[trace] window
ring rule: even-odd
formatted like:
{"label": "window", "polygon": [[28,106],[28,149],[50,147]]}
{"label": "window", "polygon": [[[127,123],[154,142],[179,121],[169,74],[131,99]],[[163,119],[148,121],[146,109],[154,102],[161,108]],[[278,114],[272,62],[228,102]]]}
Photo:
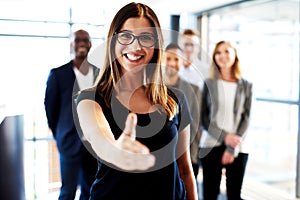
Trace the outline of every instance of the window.
{"label": "window", "polygon": [[208,16],[207,28],[208,38],[202,38],[207,39],[208,47],[207,51],[210,57],[216,43],[221,40],[228,40],[236,44],[241,62],[242,66],[242,75],[253,83],[254,91],[254,98],[252,110],[250,127],[247,133],[250,154],[245,178],[251,178],[274,187],[292,197],[296,195],[300,196],[296,191],[297,161],[297,157],[299,121],[299,107],[300,103],[299,94],[299,1],[292,0],[262,1],[258,0],[220,9],[212,10],[202,13],[204,17]]}
{"label": "window", "polygon": [[70,5],[62,3],[48,2],[28,4],[28,2],[18,1],[18,7],[14,1],[3,1],[0,7],[0,40],[1,46],[0,50],[1,58],[0,88],[2,95],[0,101],[1,108],[5,106],[6,115],[11,115],[20,114],[24,115],[24,167],[25,189],[26,199],[30,200],[37,199],[57,199],[60,186],[60,177],[59,158],[55,142],[48,128],[44,107],[44,98],[47,78],[50,70],[63,64],[68,62],[73,57],[70,47],[70,34],[75,30],[82,28],[90,32],[92,38],[91,61],[100,67],[99,57],[94,53],[99,45],[103,45],[104,37],[106,34],[103,23],[105,18],[104,11],[100,12],[101,18],[92,14],[86,15],[90,10],[82,12],[77,8],[73,10]]}

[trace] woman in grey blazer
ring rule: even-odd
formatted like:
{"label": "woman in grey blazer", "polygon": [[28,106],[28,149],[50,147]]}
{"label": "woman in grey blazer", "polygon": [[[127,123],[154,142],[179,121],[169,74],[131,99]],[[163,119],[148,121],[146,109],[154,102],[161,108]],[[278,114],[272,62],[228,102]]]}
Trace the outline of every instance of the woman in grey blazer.
{"label": "woman in grey blazer", "polygon": [[241,191],[246,165],[248,158],[248,153],[243,151],[243,143],[249,122],[252,94],[252,84],[241,77],[240,64],[236,49],[228,41],[219,41],[216,45],[212,55],[213,61],[211,67],[211,71],[210,78],[206,79],[203,90],[201,111],[203,131],[200,143],[201,150],[199,155],[202,163],[203,171],[203,194],[205,200],[213,200],[217,199],[220,189],[220,185],[222,174],[222,169],[226,168],[226,187],[228,200],[236,200],[241,199]]}

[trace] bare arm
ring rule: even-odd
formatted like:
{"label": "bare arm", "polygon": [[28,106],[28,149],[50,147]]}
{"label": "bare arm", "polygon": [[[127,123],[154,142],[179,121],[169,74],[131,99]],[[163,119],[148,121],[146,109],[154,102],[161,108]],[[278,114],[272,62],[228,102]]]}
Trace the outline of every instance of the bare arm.
{"label": "bare arm", "polygon": [[90,100],[83,100],[78,103],[77,109],[79,120],[80,125],[84,135],[91,145],[96,154],[103,160],[116,166],[124,170],[145,170],[153,166],[155,162],[155,157],[151,154],[146,146],[135,140],[135,132],[137,119],[135,114],[131,113],[129,115],[126,122],[125,129],[122,135],[116,140],[110,128],[109,124],[104,115],[102,109],[99,104],[94,101]]}
{"label": "bare arm", "polygon": [[180,175],[185,185],[186,190],[187,194],[187,199],[190,200],[198,200],[196,181],[194,177],[191,160],[190,155],[189,145],[190,137],[190,126],[188,126],[182,130],[179,134],[178,146],[177,147],[177,152],[180,156],[177,160],[178,167],[179,169]]}

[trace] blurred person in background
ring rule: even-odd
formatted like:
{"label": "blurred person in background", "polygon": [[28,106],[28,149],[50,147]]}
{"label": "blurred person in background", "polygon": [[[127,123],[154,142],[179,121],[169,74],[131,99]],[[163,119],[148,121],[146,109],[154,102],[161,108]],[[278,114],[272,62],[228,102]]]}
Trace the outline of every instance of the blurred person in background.
{"label": "blurred person in background", "polygon": [[82,141],[82,133],[75,128],[76,115],[73,116],[74,106],[73,95],[77,93],[78,91],[92,86],[99,74],[99,69],[87,61],[88,54],[92,45],[89,33],[84,30],[79,30],[73,33],[73,40],[71,44],[76,58],[59,67],[51,69],[48,77],[45,94],[44,104],[49,127],[52,133],[57,145],[59,153],[60,163],[61,186],[59,200],[73,200],[75,197],[78,184],[79,183],[81,191],[80,196],[80,200],[88,200],[89,198],[90,187],[95,179],[97,168],[97,161],[85,147]]}
{"label": "blurred person in background", "polygon": [[166,85],[174,87],[179,89],[183,91],[187,99],[192,117],[193,119],[191,124],[190,143],[190,153],[195,179],[197,180],[199,169],[199,161],[198,157],[199,151],[199,143],[201,135],[201,121],[200,117],[201,97],[201,93],[199,87],[193,84],[186,81],[179,76],[179,71],[181,67],[184,59],[182,50],[179,45],[174,43],[169,43],[165,49],[163,59],[164,57],[165,75],[165,81]]}
{"label": "blurred person in background", "polygon": [[203,174],[203,192],[204,200],[216,200],[220,192],[220,184],[222,177],[222,169],[226,168],[226,187],[228,200],[237,200],[241,199],[241,192],[246,166],[248,159],[248,154],[243,147],[246,137],[246,133],[249,123],[252,98],[252,83],[246,80],[242,76],[240,66],[240,61],[237,53],[237,49],[229,42],[225,41],[221,41],[216,44],[212,57],[211,73],[209,78],[205,80],[202,96],[202,101],[201,116],[203,128],[200,144],[201,150],[206,155],[200,155],[201,159]]}
{"label": "blurred person in background", "polygon": [[208,77],[209,73],[209,64],[208,64],[204,62],[199,59],[200,47],[200,34],[195,30],[189,29],[185,29],[179,36],[178,43],[181,48],[182,48],[184,57],[183,63],[183,67],[181,67],[179,73],[180,77],[189,82],[199,86],[201,90],[202,89],[204,80]]}

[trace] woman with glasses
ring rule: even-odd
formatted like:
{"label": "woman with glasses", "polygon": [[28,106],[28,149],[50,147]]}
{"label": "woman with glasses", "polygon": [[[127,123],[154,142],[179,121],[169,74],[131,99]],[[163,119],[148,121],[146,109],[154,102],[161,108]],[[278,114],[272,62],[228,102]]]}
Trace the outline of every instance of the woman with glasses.
{"label": "woman with glasses", "polygon": [[161,60],[163,45],[163,40],[158,19],[154,11],[145,4],[137,3],[129,3],[118,11],[113,20],[109,30],[104,65],[98,83],[92,88],[81,91],[77,98],[77,109],[80,125],[85,137],[91,144],[91,151],[96,153],[98,157],[98,170],[95,181],[91,189],[91,200],[103,199],[108,200],[154,200],[158,199],[169,200],[197,200],[197,192],[190,159],[189,148],[189,125],[191,121],[191,117],[185,96],[179,90],[169,89],[163,83]]}

